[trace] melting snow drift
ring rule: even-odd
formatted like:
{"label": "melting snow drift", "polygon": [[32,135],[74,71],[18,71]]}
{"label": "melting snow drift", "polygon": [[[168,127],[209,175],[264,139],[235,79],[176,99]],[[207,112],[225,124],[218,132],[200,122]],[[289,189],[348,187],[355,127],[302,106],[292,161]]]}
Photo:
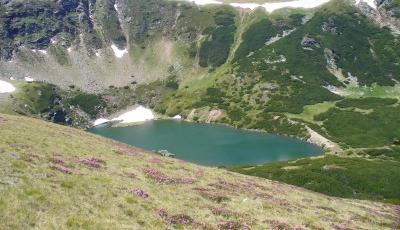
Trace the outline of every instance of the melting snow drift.
{"label": "melting snow drift", "polygon": [[104,118],[100,118],[98,119],[93,122],[93,126],[97,126],[103,124],[108,123],[110,120]]}
{"label": "melting snow drift", "polygon": [[16,89],[11,83],[4,81],[0,80],[0,93],[10,93],[15,91]]}
{"label": "melting snow drift", "polygon": [[115,118],[111,120],[105,118],[101,118],[97,119],[93,122],[93,126],[96,126],[111,122],[115,122],[125,124],[132,123],[136,123],[143,122],[156,119],[152,111],[142,106],[140,106]]}
{"label": "melting snow drift", "polygon": [[155,119],[155,117],[152,111],[142,106],[139,106],[139,107],[121,115],[118,117],[111,120],[116,121],[120,121],[120,123],[133,123],[142,122]]}
{"label": "melting snow drift", "polygon": [[375,0],[355,0],[355,4],[357,5],[361,3],[359,2],[363,2],[370,6],[372,8],[376,10],[377,8],[377,4],[376,6]]}
{"label": "melting snow drift", "polygon": [[214,0],[188,0],[186,1],[193,2],[197,5],[201,5],[214,4],[222,4],[222,2]]}
{"label": "melting snow drift", "polygon": [[182,116],[180,115],[176,115],[172,118],[176,120],[181,120],[182,118]]}
{"label": "melting snow drift", "polygon": [[34,79],[28,76],[29,77],[26,77],[24,78],[26,82],[33,82],[34,80]]}
{"label": "melting snow drift", "polygon": [[126,48],[122,50],[117,47],[116,45],[112,44],[111,47],[114,52],[114,53],[117,58],[122,58],[126,53],[127,55],[128,51]]}

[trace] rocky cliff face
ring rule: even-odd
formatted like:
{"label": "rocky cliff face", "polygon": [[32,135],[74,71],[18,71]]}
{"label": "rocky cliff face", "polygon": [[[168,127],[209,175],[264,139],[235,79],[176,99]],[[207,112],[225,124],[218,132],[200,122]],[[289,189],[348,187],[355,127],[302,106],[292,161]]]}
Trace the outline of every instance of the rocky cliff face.
{"label": "rocky cliff face", "polygon": [[206,28],[214,27],[213,10],[201,11],[195,5],[181,4],[159,0],[146,1],[142,0],[101,0],[31,1],[10,1],[2,2],[0,9],[0,21],[3,26],[0,30],[0,69],[3,78],[13,77],[19,79],[29,76],[37,80],[42,80],[59,85],[65,88],[71,85],[75,85],[87,91],[98,91],[113,85],[120,86],[129,85],[133,80],[139,83],[149,82],[169,76],[171,73],[179,75],[189,71],[195,75],[198,71],[195,60],[202,31]]}
{"label": "rocky cliff face", "polygon": [[391,29],[394,34],[400,35],[400,2],[396,0],[373,0],[375,7],[373,7],[367,3],[358,1],[355,5],[363,14],[383,27],[387,27]]}
{"label": "rocky cliff face", "polygon": [[[21,79],[28,76],[35,79],[52,83],[65,88],[76,86],[86,91],[97,92],[102,91],[110,86],[126,86],[134,82],[140,84],[175,76],[181,80],[194,79],[207,72],[209,66],[214,69],[225,63],[238,45],[242,26],[247,27],[246,20],[250,20],[255,14],[226,6],[208,6],[200,8],[190,3],[159,0],[78,0],[56,1],[43,0],[39,1],[28,0],[24,1],[6,0],[0,6],[0,23],[4,26],[0,27],[0,67],[1,77]],[[400,33],[399,20],[399,3],[394,0],[378,0],[376,9],[363,2],[353,2],[360,12],[383,27],[389,27],[395,33]],[[276,27],[272,25],[260,32],[272,37],[288,31],[293,32],[294,27],[287,24]],[[322,30],[334,34],[338,28],[333,28],[334,21],[332,17],[322,25]],[[304,49],[314,49],[306,45],[312,41],[307,36],[302,44]],[[305,21],[293,15],[292,20]]]}

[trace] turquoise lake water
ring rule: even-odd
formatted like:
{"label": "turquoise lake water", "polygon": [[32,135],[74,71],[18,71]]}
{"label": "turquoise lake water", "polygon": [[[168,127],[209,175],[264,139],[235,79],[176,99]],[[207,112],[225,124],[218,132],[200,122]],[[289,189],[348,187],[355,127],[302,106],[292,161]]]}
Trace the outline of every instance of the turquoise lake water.
{"label": "turquoise lake water", "polygon": [[240,130],[221,125],[213,124],[202,124],[171,120],[150,121],[140,125],[125,127],[111,127],[107,125],[98,126],[89,130],[90,132],[135,146],[150,150],[167,150],[176,155],[176,158],[207,166],[227,166],[236,165],[257,164],[274,161],[281,161],[323,154],[323,150],[319,147],[298,139],[276,135],[269,134],[251,131]]}

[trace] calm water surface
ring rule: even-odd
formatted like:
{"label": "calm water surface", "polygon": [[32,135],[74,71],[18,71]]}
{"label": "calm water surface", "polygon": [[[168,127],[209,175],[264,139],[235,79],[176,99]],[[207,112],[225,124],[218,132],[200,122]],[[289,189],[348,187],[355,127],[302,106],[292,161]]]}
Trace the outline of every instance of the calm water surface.
{"label": "calm water surface", "polygon": [[257,164],[266,162],[286,160],[321,154],[323,150],[317,146],[311,144],[297,139],[275,135],[256,132],[240,130],[221,125],[211,124],[201,124],[170,120],[163,120],[159,121],[154,121],[135,126],[113,128],[106,125],[96,127],[89,130],[90,132],[149,150],[167,150],[172,153],[176,154],[176,158],[199,164],[213,166],[221,166],[251,164]]}

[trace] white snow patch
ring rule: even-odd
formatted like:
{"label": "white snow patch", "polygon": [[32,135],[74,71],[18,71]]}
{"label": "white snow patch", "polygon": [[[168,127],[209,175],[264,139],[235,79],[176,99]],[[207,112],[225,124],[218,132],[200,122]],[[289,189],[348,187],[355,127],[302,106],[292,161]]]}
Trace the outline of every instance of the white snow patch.
{"label": "white snow patch", "polygon": [[259,7],[261,7],[261,5],[256,3],[231,3],[230,5],[234,7],[240,8],[253,10]]}
{"label": "white snow patch", "polygon": [[68,53],[71,53],[72,51],[72,47],[68,47],[70,48],[67,48]]}
{"label": "white snow patch", "polygon": [[126,113],[123,114],[116,118],[112,119],[112,121],[120,121],[120,123],[133,123],[142,122],[155,119],[155,117],[152,111],[142,106],[140,106],[135,109]]}
{"label": "white snow patch", "polygon": [[47,54],[47,51],[45,50],[39,50],[37,51],[43,54]]}
{"label": "white snow patch", "polygon": [[10,93],[15,91],[16,89],[11,83],[1,80],[0,81],[0,93]]}
{"label": "white snow patch", "polygon": [[110,122],[110,120],[103,118],[98,118],[100,119],[96,119],[93,123],[93,126],[96,126]]}
{"label": "white snow patch", "polygon": [[129,53],[128,52],[127,48],[126,48],[122,50],[118,48],[115,44],[112,44],[111,47],[114,53],[117,58],[122,58],[125,54]]}
{"label": "white snow patch", "polygon": [[371,8],[376,9],[377,9],[377,4],[376,6],[375,0],[360,0],[368,4]]}
{"label": "white snow patch", "polygon": [[102,56],[101,55],[100,50],[99,50],[97,51],[96,51],[95,55],[98,57]]}
{"label": "white snow patch", "polygon": [[180,115],[176,115],[172,118],[176,120],[181,120],[182,118],[182,116]]}
{"label": "white snow patch", "polygon": [[118,8],[117,4],[114,4],[114,8],[118,13]]}
{"label": "white snow patch", "polygon": [[188,0],[186,1],[193,2],[197,5],[201,5],[216,4],[222,4],[222,2],[214,0]]}
{"label": "white snow patch", "polygon": [[376,9],[377,9],[377,4],[376,6],[375,0],[355,0],[355,5],[357,5],[361,3],[362,2],[363,2],[370,6],[371,8]]}
{"label": "white snow patch", "polygon": [[35,80],[29,76],[24,78],[26,82],[32,82]]}

